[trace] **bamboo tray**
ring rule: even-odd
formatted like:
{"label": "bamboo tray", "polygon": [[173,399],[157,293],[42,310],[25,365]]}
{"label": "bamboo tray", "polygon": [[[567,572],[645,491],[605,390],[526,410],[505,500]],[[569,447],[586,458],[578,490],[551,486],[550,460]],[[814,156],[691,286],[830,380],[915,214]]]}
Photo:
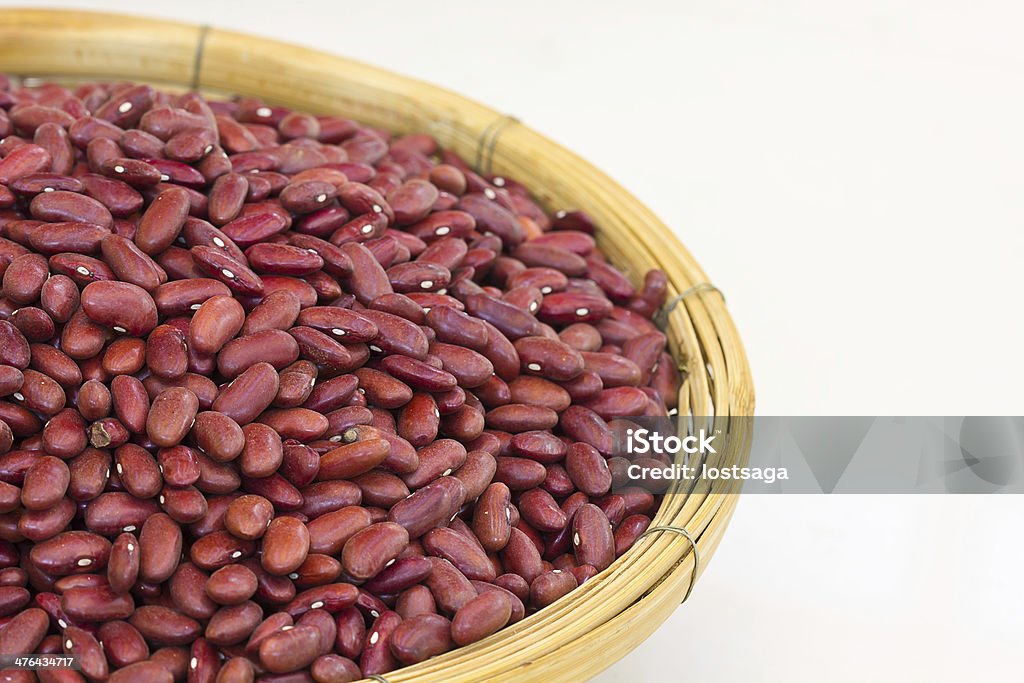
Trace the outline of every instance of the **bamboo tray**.
{"label": "bamboo tray", "polygon": [[[0,72],[64,81],[130,79],[179,90],[195,89],[212,94],[242,94],[262,97],[268,102],[313,112],[342,114],[396,132],[427,131],[485,173],[507,174],[525,184],[548,210],[583,208],[599,226],[598,241],[615,263],[636,278],[649,268],[661,267],[670,279],[670,299],[678,302],[665,315],[670,343],[685,374],[679,404],[681,413],[715,417],[714,429],[730,430],[730,417],[753,415],[753,385],[744,351],[722,296],[670,230],[624,189],[584,160],[508,116],[440,88],[353,61],[290,44],[197,25],[98,13],[9,9],[0,11]],[[727,481],[666,496],[649,533],[611,567],[548,608],[480,642],[387,674],[387,682],[580,681],[611,665],[652,633],[687,595],[721,538],[738,499]],[[744,461],[749,445],[749,434],[736,434],[748,421],[734,420],[722,465]]]}

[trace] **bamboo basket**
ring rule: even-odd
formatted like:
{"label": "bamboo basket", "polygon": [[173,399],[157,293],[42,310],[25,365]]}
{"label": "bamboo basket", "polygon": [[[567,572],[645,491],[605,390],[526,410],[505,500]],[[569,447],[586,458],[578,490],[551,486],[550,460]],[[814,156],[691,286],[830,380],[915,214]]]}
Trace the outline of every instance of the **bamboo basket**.
{"label": "bamboo basket", "polygon": [[[721,458],[726,466],[744,461],[749,448],[748,421],[729,418],[753,415],[753,388],[746,357],[722,296],[671,231],[629,193],[587,162],[512,118],[446,90],[357,62],[278,41],[190,24],[98,13],[10,9],[0,11],[0,72],[65,81],[130,79],[177,90],[196,89],[212,95],[243,94],[314,113],[340,114],[398,132],[426,132],[486,173],[506,174],[525,184],[548,210],[580,208],[591,214],[599,228],[598,242],[614,262],[637,279],[654,266],[667,272],[673,306],[665,312],[666,332],[684,375],[679,404],[682,414],[714,417],[714,428],[733,433]],[[496,681],[582,681],[624,656],[659,626],[687,595],[721,539],[739,497],[727,481],[666,495],[649,533],[611,567],[548,608],[477,643],[377,678],[392,683]]]}

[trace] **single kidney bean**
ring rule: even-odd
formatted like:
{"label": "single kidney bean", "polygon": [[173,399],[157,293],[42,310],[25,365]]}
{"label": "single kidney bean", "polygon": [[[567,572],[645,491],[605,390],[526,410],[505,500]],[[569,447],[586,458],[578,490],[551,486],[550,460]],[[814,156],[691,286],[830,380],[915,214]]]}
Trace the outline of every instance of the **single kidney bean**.
{"label": "single kidney bean", "polygon": [[111,665],[117,669],[123,668],[135,663],[145,661],[149,656],[149,649],[143,637],[135,628],[125,621],[115,620],[101,624],[97,632],[97,637]]}
{"label": "single kidney bean", "polygon": [[35,544],[29,554],[29,559],[40,570],[54,576],[60,576],[77,573],[89,573],[105,567],[110,553],[111,545],[109,541],[101,536],[84,531],[66,531],[44,542]]}
{"label": "single kidney bean", "polygon": [[384,673],[397,668],[398,664],[391,652],[390,645],[390,639],[395,629],[402,621],[401,617],[395,612],[389,610],[382,613],[374,621],[368,631],[359,664],[364,675],[371,675]]}
{"label": "single kidney bean", "polygon": [[50,624],[49,617],[46,612],[38,608],[30,608],[16,615],[4,628],[0,629],[0,654],[7,655],[23,655],[35,652],[36,648],[45,636]]}
{"label": "single kidney bean", "polygon": [[310,668],[310,674],[316,683],[347,683],[358,680],[363,677],[358,666],[352,659],[332,654],[327,654],[319,657],[313,662]]}
{"label": "single kidney bean", "polygon": [[442,477],[414,491],[407,497],[393,505],[388,512],[388,520],[396,523],[405,528],[411,538],[418,538],[433,528],[445,524],[462,505],[466,498],[466,490],[461,481],[452,477]]}
{"label": "single kidney bean", "polygon": [[495,552],[502,550],[508,542],[512,531],[511,520],[511,493],[507,485],[496,481],[484,491],[477,502],[473,518],[473,530],[485,550]]}
{"label": "single kidney bean", "polygon": [[215,570],[249,556],[255,551],[255,546],[252,542],[236,538],[226,531],[216,531],[200,538],[191,545],[190,552],[190,558],[200,569]]}
{"label": "single kidney bean", "polygon": [[265,477],[275,473],[282,463],[283,455],[283,447],[281,439],[278,433],[263,423],[250,423],[241,428],[246,441],[238,458],[239,468],[242,475],[252,477]]}
{"label": "single kidney bean", "polygon": [[230,658],[225,661],[217,674],[216,683],[252,683],[256,677],[254,666],[248,659],[239,656]]}
{"label": "single kidney bean", "polygon": [[337,555],[352,536],[371,525],[372,521],[370,514],[365,508],[357,506],[347,506],[321,515],[310,521],[307,526],[310,539],[309,544],[309,552]]}
{"label": "single kidney bean", "polygon": [[204,634],[207,640],[217,646],[228,646],[237,644],[246,639],[263,620],[263,610],[256,602],[248,601],[235,605],[220,607],[210,619],[206,626]]}
{"label": "single kidney bean", "polygon": [[444,558],[449,561],[464,575],[469,579],[488,581],[493,580],[496,575],[493,565],[481,546],[475,540],[471,541],[465,536],[449,528],[435,528],[425,534],[422,541],[424,550],[431,555]]}
{"label": "single kidney bean", "polygon": [[116,593],[108,586],[84,586],[67,589],[61,596],[61,608],[70,618],[79,621],[104,621],[116,619],[125,619],[132,615],[136,605],[131,595],[123,593]]}
{"label": "single kidney bean", "polygon": [[460,646],[475,642],[490,635],[506,625],[512,616],[512,604],[509,598],[503,593],[499,591],[483,592],[466,603],[456,612],[451,623],[451,632],[452,640]]}
{"label": "single kidney bean", "polygon": [[112,672],[108,682],[113,683],[129,683],[143,680],[153,683],[171,683],[175,680],[174,675],[158,662],[152,661],[139,661]]}
{"label": "single kidney bean", "polygon": [[106,656],[98,640],[90,632],[70,624],[63,632],[63,654],[77,655],[81,669],[84,675],[93,680],[105,680],[109,674],[109,668]]}
{"label": "single kidney bean", "polygon": [[245,445],[245,434],[236,422],[231,418],[223,413],[215,411],[205,411],[197,414],[192,429],[192,435],[201,450],[217,462],[228,462],[238,457]]}
{"label": "single kidney bean", "polygon": [[582,442],[576,442],[569,446],[566,457],[565,464],[568,474],[576,488],[592,497],[598,497],[607,493],[611,487],[612,477],[606,461],[594,447]]}
{"label": "single kidney bean", "polygon": [[116,538],[111,547],[107,568],[107,580],[112,590],[116,593],[126,593],[133,587],[137,580],[140,572],[141,550],[139,542],[135,535],[130,533],[122,533]]}
{"label": "single kidney bean", "polygon": [[189,343],[200,353],[212,354],[217,352],[240,331],[245,319],[245,313],[240,304],[234,298],[219,295],[206,300],[193,315],[189,327]]}
{"label": "single kidney bean", "polygon": [[[140,219],[135,237],[135,242],[143,252],[152,255],[160,253],[173,243],[182,229],[190,208],[190,199],[188,193],[182,188],[170,188],[160,193],[152,202]],[[125,182],[132,184],[126,177]]]}
{"label": "single kidney bean", "polygon": [[85,512],[85,526],[97,534],[114,535],[124,531],[136,531],[150,515],[157,512],[157,505],[156,501],[138,499],[128,493],[118,492],[106,492],[88,503]]}
{"label": "single kidney bean", "polygon": [[259,660],[261,665],[272,673],[286,673],[299,670],[308,666],[319,656],[319,631],[311,626],[297,626],[288,630],[282,630],[270,635],[261,642],[259,648]]}
{"label": "single kidney bean", "polygon": [[[283,369],[279,375],[279,388],[273,403],[274,407],[289,408],[301,406],[308,400],[317,384],[318,371],[316,365],[306,360],[299,360]],[[352,386],[352,391],[355,391],[356,379],[349,374],[336,379],[349,379]],[[343,403],[337,403],[331,407],[339,407]],[[326,412],[322,410],[318,412]]]}
{"label": "single kidney bean", "polygon": [[466,603],[476,596],[476,591],[468,578],[451,563],[447,559],[436,557],[431,557],[432,571],[424,582],[429,589],[438,607],[446,613],[453,615]]}
{"label": "single kidney bean", "polygon": [[310,545],[310,535],[306,526],[299,520],[289,517],[277,517],[270,523],[262,540],[262,551],[261,562],[264,569],[273,575],[284,575],[292,572],[298,568],[306,558]]}
{"label": "single kidney bean", "polygon": [[501,554],[504,565],[508,571],[517,574],[530,582],[542,572],[542,561],[538,549],[526,534],[518,528],[512,528],[509,540]]}
{"label": "single kidney bean", "polygon": [[615,546],[613,532],[607,517],[596,505],[587,504],[578,509],[573,518],[573,535],[572,544],[578,564],[587,564],[592,565],[600,571],[608,567],[615,558]]}
{"label": "single kidney bean", "polygon": [[155,302],[147,291],[136,285],[126,282],[99,281],[88,284],[81,292],[82,309],[89,318],[99,324],[129,335],[139,337],[144,336],[156,326],[158,321]]}
{"label": "single kidney bean", "polygon": [[301,303],[295,294],[286,290],[277,290],[266,295],[248,314],[241,329],[241,335],[246,336],[273,329],[280,330],[287,330],[294,324],[299,314]]}
{"label": "single kidney bean", "polygon": [[403,527],[392,522],[379,522],[357,532],[346,542],[342,551],[342,562],[346,572],[355,579],[364,580],[375,576],[397,557],[409,542],[409,534]]}
{"label": "single kidney bean", "polygon": [[168,447],[179,444],[192,427],[199,408],[199,400],[193,392],[183,387],[172,387],[161,392],[153,402],[147,415],[146,426],[147,435],[157,446]]}
{"label": "single kidney bean", "polygon": [[564,410],[559,419],[559,425],[565,435],[575,440],[589,444],[604,456],[610,455],[613,445],[613,440],[611,432],[606,423],[597,413],[583,406],[574,405]]}
{"label": "single kidney bean", "polygon": [[425,660],[435,655],[442,653],[452,648],[451,623],[447,618],[437,614],[422,614],[403,621],[391,632],[390,647],[393,655],[404,664],[411,665]]}
{"label": "single kidney bean", "polygon": [[179,563],[183,542],[181,527],[166,514],[157,513],[146,520],[142,527],[139,538],[140,558],[139,577],[145,582],[157,584],[167,580],[173,574]]}
{"label": "single kidney bean", "polygon": [[246,369],[220,390],[212,406],[212,410],[223,413],[240,425],[251,423],[272,402],[279,388],[279,378],[274,366],[265,362],[257,362]]}
{"label": "single kidney bean", "polygon": [[34,462],[26,472],[22,487],[21,500],[24,507],[29,510],[44,510],[56,504],[64,497],[70,482],[70,471],[64,461],[52,456],[43,456]]}
{"label": "single kidney bean", "polygon": [[262,362],[268,363],[275,369],[282,369],[297,360],[299,353],[299,347],[294,337],[283,331],[274,329],[260,332],[231,340],[224,345],[217,356],[217,369],[223,376],[233,379],[255,364]]}
{"label": "single kidney bean", "polygon": [[389,443],[383,439],[368,439],[340,446],[325,454],[321,458],[316,480],[321,481],[336,479],[349,479],[372,469],[383,462],[388,455]]}
{"label": "single kidney bean", "polygon": [[362,615],[355,606],[342,608],[336,615],[336,627],[337,633],[335,647],[338,653],[349,658],[357,658],[361,652],[366,633],[366,626]]}
{"label": "single kidney bean", "polygon": [[320,455],[314,449],[290,439],[284,443],[282,465],[279,471],[281,475],[294,485],[298,487],[303,487],[311,483],[315,478],[319,470],[320,462]]}
{"label": "single kidney bean", "polygon": [[273,519],[274,509],[272,503],[262,496],[252,495],[244,495],[233,500],[228,507],[224,517],[224,525],[231,534],[243,540],[255,540],[262,537]]}
{"label": "single kidney bean", "polygon": [[167,645],[172,646],[189,644],[199,635],[201,628],[198,622],[171,608],[155,605],[144,605],[135,610],[128,619],[129,623],[141,633],[146,640],[155,645],[163,646]]}
{"label": "single kidney bean", "polygon": [[206,594],[205,587],[209,578],[207,574],[192,563],[185,562],[179,565],[167,584],[169,594],[177,608],[183,614],[194,619],[201,620],[209,619],[217,609],[217,604]]}
{"label": "single kidney bean", "polygon": [[577,581],[573,573],[556,569],[539,575],[531,582],[530,589],[531,602],[539,607],[545,607],[577,587]]}
{"label": "single kidney bean", "polygon": [[294,617],[298,617],[312,610],[318,610],[322,609],[333,613],[357,603],[363,594],[350,583],[332,583],[325,585],[317,586],[306,590],[299,594],[284,607],[285,611]]}
{"label": "single kidney bean", "polygon": [[420,615],[437,613],[436,604],[430,589],[421,584],[410,587],[402,592],[397,599],[395,610],[405,619]]}
{"label": "single kidney bean", "polygon": [[547,471],[541,463],[524,458],[502,456],[496,459],[496,465],[495,480],[506,484],[511,490],[518,491],[534,488],[541,485],[547,476]]}

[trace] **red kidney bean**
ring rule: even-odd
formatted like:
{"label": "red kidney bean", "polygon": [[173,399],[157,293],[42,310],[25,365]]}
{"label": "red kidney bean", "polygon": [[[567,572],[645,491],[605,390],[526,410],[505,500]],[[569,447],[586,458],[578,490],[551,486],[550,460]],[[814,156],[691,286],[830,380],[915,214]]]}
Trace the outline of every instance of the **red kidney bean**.
{"label": "red kidney bean", "polygon": [[241,425],[250,423],[272,402],[279,388],[279,378],[274,366],[265,362],[257,362],[245,369],[219,392],[212,405],[214,411],[220,412]]}
{"label": "red kidney bean", "polygon": [[[182,188],[174,187],[161,192],[152,202],[140,219],[134,241],[143,252],[152,255],[162,252],[174,242],[183,227],[190,208],[189,194]],[[128,184],[133,184],[129,179],[123,178]]]}
{"label": "red kidney bean", "polygon": [[511,572],[517,574],[530,582],[543,571],[540,554],[537,548],[525,533],[518,528],[513,528],[510,535],[509,540],[501,554],[504,565]]}
{"label": "red kidney bean", "polygon": [[449,561],[464,575],[470,579],[489,581],[494,579],[496,575],[494,567],[479,544],[466,538],[461,534],[448,528],[436,528],[428,532],[423,538],[424,550],[431,555],[444,558]]}
{"label": "red kidney bean", "polygon": [[67,589],[61,596],[61,609],[72,619],[78,621],[105,621],[115,619],[125,619],[132,616],[135,606],[133,598],[128,594],[117,594],[108,586],[84,586]]}
{"label": "red kidney bean", "polygon": [[245,435],[237,422],[224,413],[215,411],[205,411],[197,414],[192,429],[192,434],[199,448],[210,457],[219,462],[228,462],[238,457],[245,445]]}
{"label": "red kidney bean", "polygon": [[199,634],[202,627],[198,622],[171,608],[157,605],[145,605],[136,609],[128,621],[135,628],[153,645],[164,646],[173,646],[190,644]]}
{"label": "red kidney bean", "polygon": [[448,560],[437,557],[429,558],[432,566],[431,573],[424,582],[430,591],[439,608],[449,614],[453,615],[465,604],[476,596],[476,592],[469,580]]}
{"label": "red kidney bean", "polygon": [[149,649],[141,634],[132,626],[124,621],[116,620],[106,622],[100,625],[97,634],[98,639],[101,644],[109,662],[112,666],[119,669],[135,663],[145,661],[149,656]]}
{"label": "red kidney bean", "polygon": [[168,447],[173,446],[181,442],[191,429],[199,408],[199,400],[193,392],[183,387],[172,387],[161,392],[153,402],[148,413],[146,423],[146,433],[157,446]]}
{"label": "red kidney bean", "polygon": [[273,519],[274,509],[272,503],[267,499],[257,495],[244,495],[235,499],[229,504],[224,517],[224,525],[231,534],[243,540],[256,540],[262,537]]}
{"label": "red kidney bean", "polygon": [[140,557],[139,576],[145,582],[157,584],[167,580],[173,574],[179,563],[183,542],[181,527],[166,514],[158,513],[148,518],[142,527],[139,538]]}
{"label": "red kidney bean", "polygon": [[540,406],[514,403],[499,406],[490,410],[486,413],[487,427],[513,433],[552,429],[559,421],[559,415],[549,408]]}
{"label": "red kidney bean", "polygon": [[359,531],[368,527],[372,522],[371,516],[365,508],[357,506],[347,506],[323,514],[310,521],[307,526],[310,539],[309,544],[309,552],[322,553],[333,555],[340,553],[346,542]]}
{"label": "red kidney bean", "polygon": [[346,572],[354,578],[364,580],[375,576],[397,557],[409,542],[409,534],[403,527],[392,522],[379,522],[355,533],[345,544],[342,551],[342,562]]}
{"label": "red kidney bean", "polygon": [[262,555],[261,560],[263,568],[270,573],[276,575],[284,575],[292,572],[299,567],[306,558],[310,545],[310,533],[303,522],[289,517],[276,517],[268,526],[262,540]]}
{"label": "red kidney bean", "polygon": [[201,353],[212,354],[216,353],[241,330],[245,317],[243,307],[234,299],[227,296],[214,296],[204,302],[195,313],[189,325],[189,344]]}
{"label": "red kidney bean", "polygon": [[91,320],[101,325],[132,336],[144,336],[157,325],[157,311],[153,298],[142,288],[126,282],[100,281],[91,283],[82,290],[82,309]]}
{"label": "red kidney bean", "polygon": [[34,461],[25,474],[22,486],[21,499],[22,505],[29,510],[44,510],[57,504],[64,496],[70,482],[70,471],[64,461],[52,456],[44,456]]}
{"label": "red kidney bean", "polygon": [[461,482],[466,491],[465,500],[476,500],[495,476],[497,469],[497,460],[487,451],[474,446],[474,450],[466,451],[466,458],[461,467],[453,472],[452,476]]}
{"label": "red kidney bean", "polygon": [[107,569],[107,578],[111,589],[117,593],[127,593],[134,585],[139,577],[141,549],[140,545],[134,534],[128,533],[122,533],[115,540],[111,548]]}
{"label": "red kidney bean", "polygon": [[113,672],[108,680],[111,683],[129,683],[136,681],[143,680],[154,683],[171,683],[175,680],[174,675],[159,663],[152,661],[139,661],[131,664],[122,669]]}
{"label": "red kidney bean", "polygon": [[593,411],[583,406],[573,405],[566,409],[559,418],[559,425],[564,433],[569,437],[577,441],[581,441],[590,445],[603,455],[610,455],[613,444],[611,432],[604,420]]}
{"label": "red kidney bean", "polygon": [[512,616],[512,603],[506,595],[499,591],[491,591],[482,593],[465,604],[457,611],[451,623],[451,637],[457,645],[466,645],[486,637],[492,634],[507,624]]}
{"label": "red kidney bean", "polygon": [[286,673],[299,670],[309,666],[319,655],[319,631],[311,626],[296,626],[288,630],[282,630],[270,635],[261,642],[259,648],[259,660],[261,665],[272,673]]}
{"label": "red kidney bean", "polygon": [[190,552],[190,558],[199,568],[207,570],[215,570],[249,556],[254,552],[255,546],[252,542],[236,538],[226,531],[216,531],[200,538],[191,545]]}
{"label": "red kidney bean", "polygon": [[217,604],[206,594],[205,587],[209,578],[207,574],[193,564],[189,563],[181,563],[167,583],[169,595],[182,614],[197,620],[209,619],[217,609]]}
{"label": "red kidney bean", "polygon": [[437,526],[444,525],[461,506],[466,498],[466,488],[457,478],[442,477],[420,488],[407,497],[392,506],[388,514],[388,519],[404,527],[411,538],[417,538]]}
{"label": "red kidney bean", "polygon": [[231,340],[224,345],[217,357],[217,369],[223,376],[233,379],[255,364],[263,362],[269,363],[274,369],[282,369],[297,360],[299,353],[299,346],[293,336],[283,331],[274,329],[260,332]]}
{"label": "red kidney bean", "polygon": [[359,663],[364,675],[380,674],[397,668],[398,664],[391,652],[390,645],[391,637],[396,627],[401,623],[402,619],[396,612],[386,611],[376,618],[368,630],[361,657]]}
{"label": "red kidney bean", "polygon": [[316,477],[318,481],[337,479],[349,479],[372,469],[382,463],[388,455],[389,443],[383,439],[368,439],[341,446],[332,450],[321,457],[319,470]]}
{"label": "red kidney bean", "polygon": [[612,528],[606,515],[596,505],[586,504],[577,511],[573,518],[573,547],[578,564],[591,564],[600,571],[608,567],[615,558],[615,546]]}
{"label": "red kidney bean", "polygon": [[207,640],[217,646],[230,646],[241,642],[251,635],[263,618],[263,610],[256,602],[247,601],[236,605],[220,607],[212,616],[206,626],[204,634]]}
{"label": "red kidney bean", "polygon": [[556,569],[539,575],[530,583],[530,592],[531,602],[540,607],[547,606],[577,587],[577,581],[573,573]]}
{"label": "red kidney bean", "polygon": [[33,653],[46,634],[49,627],[49,618],[46,612],[38,608],[30,608],[16,615],[0,632],[0,654],[7,655],[23,655]]}

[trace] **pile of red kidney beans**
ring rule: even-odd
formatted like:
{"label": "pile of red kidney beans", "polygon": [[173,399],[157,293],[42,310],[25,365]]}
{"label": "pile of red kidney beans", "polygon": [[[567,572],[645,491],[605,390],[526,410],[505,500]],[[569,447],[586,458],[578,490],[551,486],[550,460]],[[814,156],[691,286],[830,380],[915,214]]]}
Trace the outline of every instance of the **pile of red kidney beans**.
{"label": "pile of red kidney beans", "polygon": [[591,219],[577,211],[548,214],[511,178],[481,176],[426,134],[401,137],[336,116],[312,116],[245,98],[217,102],[129,83],[21,86],[0,78],[0,655],[75,654],[81,671],[6,671],[4,681],[346,681],[389,671],[481,639],[551,603],[609,566],[647,529],[659,499],[625,479],[626,458],[614,454],[610,420],[668,413],[675,405],[680,375],[651,316],[665,303],[666,278],[659,270],[631,282],[595,246]]}

